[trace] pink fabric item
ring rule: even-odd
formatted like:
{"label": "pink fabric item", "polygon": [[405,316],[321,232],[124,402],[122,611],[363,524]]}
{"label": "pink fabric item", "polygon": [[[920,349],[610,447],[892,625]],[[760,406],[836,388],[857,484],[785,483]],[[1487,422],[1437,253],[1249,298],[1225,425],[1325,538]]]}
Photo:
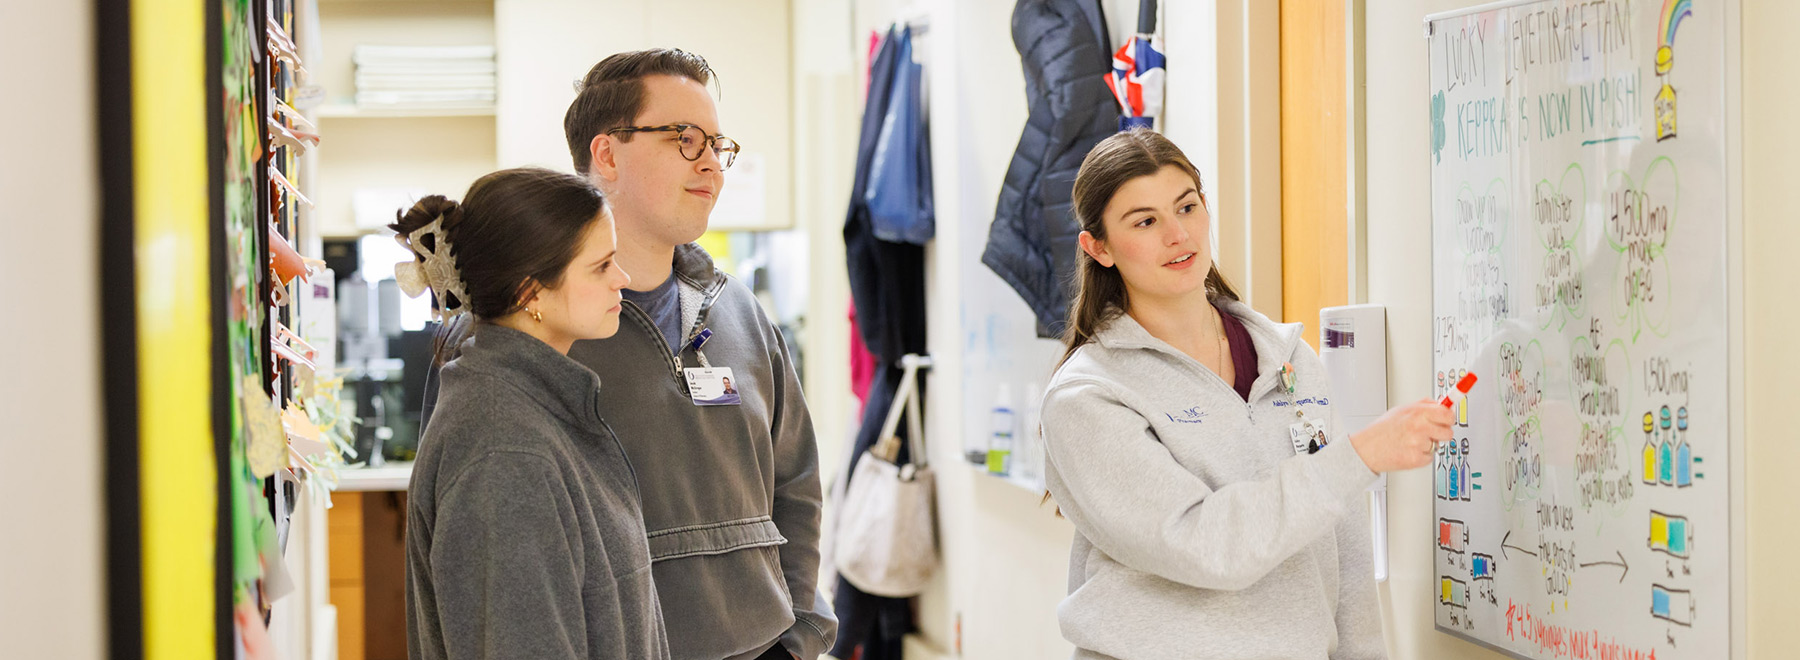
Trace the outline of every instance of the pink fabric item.
{"label": "pink fabric item", "polygon": [[867,349],[861,338],[855,312],[854,301],[849,306],[848,315],[851,327],[850,366],[853,392],[861,404],[865,405],[876,373],[876,359]]}
{"label": "pink fabric item", "polygon": [[861,83],[859,87],[861,93],[859,101],[866,102],[868,90],[871,80],[871,71],[874,59],[879,50],[882,38],[881,32],[870,30],[869,45],[864,67],[861,72]]}

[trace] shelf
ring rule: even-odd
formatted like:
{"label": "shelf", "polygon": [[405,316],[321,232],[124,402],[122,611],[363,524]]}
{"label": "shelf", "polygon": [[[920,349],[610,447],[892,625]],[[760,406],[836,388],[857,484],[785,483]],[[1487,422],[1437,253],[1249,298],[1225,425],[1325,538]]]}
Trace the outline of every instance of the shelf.
{"label": "shelf", "polygon": [[340,227],[334,227],[329,230],[321,229],[319,235],[322,240],[354,240],[359,239],[364,236],[382,234],[383,230],[369,229],[352,229],[347,231]]}
{"label": "shelf", "polygon": [[413,462],[391,462],[375,468],[345,468],[340,470],[337,491],[405,491],[409,486]]}
{"label": "shelf", "polygon": [[1042,494],[1045,488],[1040,479],[1028,479],[1017,474],[999,475],[991,473],[983,466],[961,461],[960,463],[979,476],[995,479],[1034,494]]}
{"label": "shelf", "polygon": [[425,108],[379,109],[361,108],[351,104],[323,104],[316,109],[316,116],[320,118],[408,118],[431,117],[492,117],[496,115],[495,106]]}

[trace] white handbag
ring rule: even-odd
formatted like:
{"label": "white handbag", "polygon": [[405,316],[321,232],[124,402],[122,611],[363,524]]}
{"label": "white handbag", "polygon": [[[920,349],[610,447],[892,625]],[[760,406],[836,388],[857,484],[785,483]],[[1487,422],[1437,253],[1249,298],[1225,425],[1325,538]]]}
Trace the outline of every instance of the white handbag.
{"label": "white handbag", "polygon": [[[909,355],[902,360],[905,371],[875,447],[865,452],[858,462],[838,514],[833,558],[841,575],[862,592],[885,597],[909,597],[922,592],[938,565],[934,508],[934,480],[925,449],[918,400],[917,369],[930,364],[929,358]],[[894,463],[899,443],[894,433],[903,410],[907,418],[911,463],[901,467]]]}

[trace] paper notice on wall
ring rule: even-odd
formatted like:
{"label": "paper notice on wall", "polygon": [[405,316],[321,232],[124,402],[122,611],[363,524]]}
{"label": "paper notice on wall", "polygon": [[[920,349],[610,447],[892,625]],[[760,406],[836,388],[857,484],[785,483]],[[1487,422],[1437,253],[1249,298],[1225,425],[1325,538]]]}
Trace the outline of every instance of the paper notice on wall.
{"label": "paper notice on wall", "polygon": [[263,389],[257,376],[245,376],[241,384],[241,399],[242,413],[245,425],[245,449],[247,462],[256,478],[267,478],[283,465],[287,456],[288,438],[274,403]]}
{"label": "paper notice on wall", "polygon": [[853,24],[852,13],[854,3],[835,0],[798,0],[793,6],[794,34],[807,36],[803,39],[795,39],[793,43],[798,50],[794,62],[801,72],[807,74],[849,74],[855,61],[847,55],[853,51],[855,30],[844,29]]}
{"label": "paper notice on wall", "polygon": [[768,223],[766,211],[767,203],[767,176],[766,160],[763,155],[751,153],[739,155],[733,166],[725,173],[724,184],[710,217],[709,228],[714,231],[766,227]]}

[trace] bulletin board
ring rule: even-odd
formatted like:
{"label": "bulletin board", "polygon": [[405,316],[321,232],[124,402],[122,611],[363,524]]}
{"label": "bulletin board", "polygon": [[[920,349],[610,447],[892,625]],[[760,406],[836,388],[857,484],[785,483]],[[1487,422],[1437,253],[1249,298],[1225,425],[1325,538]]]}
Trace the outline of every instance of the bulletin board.
{"label": "bulletin board", "polygon": [[296,483],[322,484],[321,468],[339,465],[313,410],[324,408],[311,375],[314,351],[291,333],[293,288],[323,265],[291,249],[299,225],[296,157],[319,142],[308,121],[292,108],[301,68],[293,41],[296,0],[133,1],[96,3],[97,79],[109,102],[98,104],[103,201],[100,240],[106,401],[107,611],[109,658],[271,658],[270,603],[296,587],[281,554]]}
{"label": "bulletin board", "polygon": [[1501,3],[1427,18],[1433,259],[1433,370],[1440,396],[1468,370],[1480,381],[1457,408],[1455,441],[1439,451],[1432,468],[1435,507],[1433,578],[1436,628],[1523,658],[1722,658],[1730,655],[1731,545],[1727,236],[1725,6],[1716,0],[1553,0]]}

